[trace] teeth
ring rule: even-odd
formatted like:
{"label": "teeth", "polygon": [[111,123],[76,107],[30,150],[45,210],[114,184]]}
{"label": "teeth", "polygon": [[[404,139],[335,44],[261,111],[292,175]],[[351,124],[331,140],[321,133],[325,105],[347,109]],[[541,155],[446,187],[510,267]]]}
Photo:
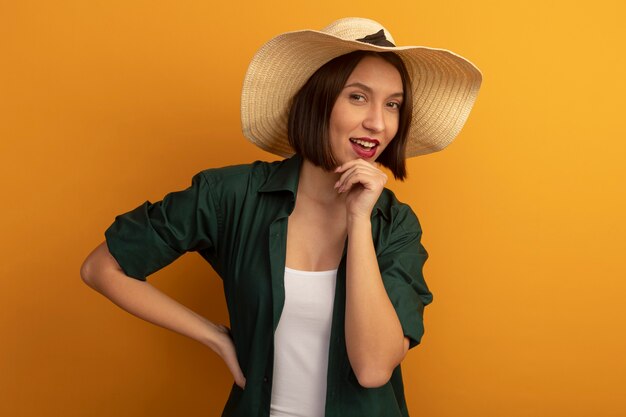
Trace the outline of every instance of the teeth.
{"label": "teeth", "polygon": [[370,142],[357,139],[351,139],[351,141],[360,145],[367,148],[372,148],[377,145],[373,142]]}

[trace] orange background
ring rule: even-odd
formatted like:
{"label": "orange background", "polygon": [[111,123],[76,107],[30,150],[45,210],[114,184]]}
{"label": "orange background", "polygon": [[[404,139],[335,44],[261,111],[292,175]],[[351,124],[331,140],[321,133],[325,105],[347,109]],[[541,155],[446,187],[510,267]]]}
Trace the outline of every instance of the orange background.
{"label": "orange background", "polygon": [[[239,94],[246,67],[257,47],[279,32],[307,28],[320,28],[339,17],[355,15],[374,18],[387,26],[399,44],[421,44],[450,49],[471,59],[484,72],[484,84],[473,113],[457,140],[443,152],[410,160],[408,181],[389,186],[418,213],[424,229],[424,243],[431,255],[425,274],[436,301],[426,310],[426,333],[422,345],[411,351],[404,363],[406,390],[412,416],[463,417],[614,417],[626,415],[626,269],[624,265],[626,196],[625,68],[625,7],[622,1],[569,2],[565,0],[513,2],[491,0],[434,2],[327,1],[203,2],[122,1],[2,1],[0,13],[0,183],[2,188],[0,254],[0,416],[219,416],[232,380],[225,366],[214,353],[200,344],[132,317],[83,284],[78,269],[115,217],[147,200],[156,201],[169,191],[187,187],[193,174],[206,168],[273,158],[244,140],[239,125]],[[228,322],[220,281],[202,258],[192,253],[151,277],[149,282],[215,322]]]}

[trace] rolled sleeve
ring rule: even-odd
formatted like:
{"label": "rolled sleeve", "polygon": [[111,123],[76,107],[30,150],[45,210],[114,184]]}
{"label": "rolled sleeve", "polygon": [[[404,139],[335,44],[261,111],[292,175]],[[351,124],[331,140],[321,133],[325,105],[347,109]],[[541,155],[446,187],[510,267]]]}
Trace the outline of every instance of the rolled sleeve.
{"label": "rolled sleeve", "polygon": [[416,216],[409,208],[401,218],[396,220],[400,223],[394,226],[390,242],[378,259],[379,266],[384,285],[397,314],[405,336],[410,338],[410,348],[419,344],[424,333],[424,326],[423,319],[424,307],[432,302],[433,297],[424,279],[423,272],[423,267],[429,255],[421,243],[422,231]]}
{"label": "rolled sleeve", "polygon": [[128,212],[117,216],[111,226],[104,232],[109,251],[119,264],[126,275],[144,281],[146,277],[169,264],[186,252],[212,249],[217,239],[218,228],[215,207],[206,178],[201,171],[193,177],[191,186],[184,190],[167,194],[162,200],[155,203],[148,201]]}

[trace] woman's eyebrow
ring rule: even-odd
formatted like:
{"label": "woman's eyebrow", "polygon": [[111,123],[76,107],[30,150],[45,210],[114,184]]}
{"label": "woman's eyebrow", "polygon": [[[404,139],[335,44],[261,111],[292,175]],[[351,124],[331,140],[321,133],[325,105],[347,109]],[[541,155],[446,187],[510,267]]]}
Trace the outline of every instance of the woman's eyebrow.
{"label": "woman's eyebrow", "polygon": [[[344,86],[344,88],[357,87],[362,89],[367,92],[371,94],[373,92],[372,88],[362,83],[358,82],[355,82]],[[394,97],[398,97],[402,98],[404,96],[403,92],[399,92],[389,95],[389,98]]]}

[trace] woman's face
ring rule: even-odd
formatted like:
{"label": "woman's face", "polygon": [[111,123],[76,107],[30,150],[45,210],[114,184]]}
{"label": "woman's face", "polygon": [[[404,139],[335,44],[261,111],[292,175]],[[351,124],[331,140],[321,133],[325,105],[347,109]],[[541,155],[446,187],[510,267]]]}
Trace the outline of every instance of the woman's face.
{"label": "woman's face", "polygon": [[398,129],[400,112],[403,96],[403,88],[401,76],[394,66],[381,58],[372,56],[365,56],[356,66],[339,95],[331,112],[329,123],[329,138],[333,155],[338,164],[359,158],[372,162],[378,157],[394,137]]}

